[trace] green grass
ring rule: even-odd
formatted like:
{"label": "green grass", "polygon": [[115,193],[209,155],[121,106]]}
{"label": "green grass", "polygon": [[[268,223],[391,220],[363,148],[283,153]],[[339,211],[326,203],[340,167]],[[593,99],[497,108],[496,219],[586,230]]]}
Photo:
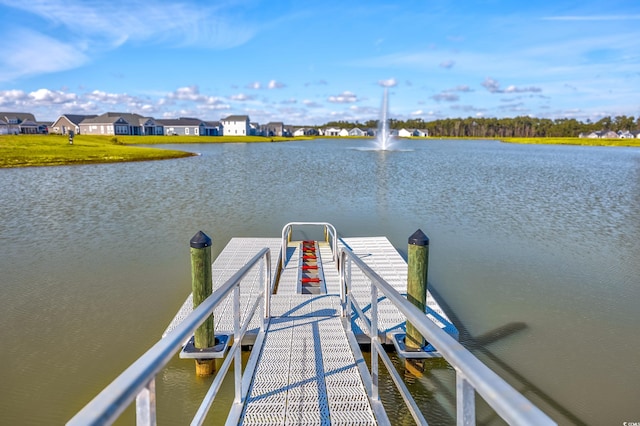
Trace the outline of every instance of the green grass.
{"label": "green grass", "polygon": [[78,135],[74,138],[73,144],[69,144],[69,138],[65,135],[1,135],[0,140],[0,168],[17,167],[45,166],[121,162],[156,160],[187,157],[195,154],[187,152],[143,147],[135,147],[123,145],[120,139],[116,141],[113,137]]}
{"label": "green grass", "polygon": [[497,138],[500,140],[508,143],[531,144],[555,144],[570,145],[593,146],[607,146],[630,147],[640,147],[640,139],[601,139],[579,138],[575,137],[569,138],[543,137],[545,138]]}

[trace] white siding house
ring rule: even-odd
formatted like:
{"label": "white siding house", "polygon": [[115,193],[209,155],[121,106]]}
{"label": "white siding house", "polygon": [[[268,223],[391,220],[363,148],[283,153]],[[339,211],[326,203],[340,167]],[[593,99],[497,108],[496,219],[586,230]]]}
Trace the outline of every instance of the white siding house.
{"label": "white siding house", "polygon": [[249,116],[243,115],[233,115],[221,120],[223,131],[223,136],[246,136],[250,134],[250,121]]}
{"label": "white siding house", "polygon": [[409,130],[403,128],[398,131],[398,136],[401,137],[409,137],[413,136],[413,132]]}

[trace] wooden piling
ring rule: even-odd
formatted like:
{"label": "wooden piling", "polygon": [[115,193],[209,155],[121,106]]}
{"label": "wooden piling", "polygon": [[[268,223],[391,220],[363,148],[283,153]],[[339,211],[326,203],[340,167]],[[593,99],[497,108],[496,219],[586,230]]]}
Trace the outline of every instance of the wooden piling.
{"label": "wooden piling", "polygon": [[[426,305],[427,285],[428,267],[429,239],[419,228],[408,240],[408,267],[407,290],[407,299],[417,307],[421,312],[425,312]],[[425,339],[411,323],[407,320],[405,343],[407,350],[419,350],[425,346]]]}
{"label": "wooden piling", "polygon": [[[212,272],[211,249],[212,239],[205,234],[200,230],[190,241],[192,285],[193,308],[194,309],[208,297],[212,294]],[[200,349],[215,347],[214,320],[213,313],[194,331],[194,347]],[[213,359],[196,359],[196,374],[199,376],[207,376],[213,374],[215,370],[215,363]]]}

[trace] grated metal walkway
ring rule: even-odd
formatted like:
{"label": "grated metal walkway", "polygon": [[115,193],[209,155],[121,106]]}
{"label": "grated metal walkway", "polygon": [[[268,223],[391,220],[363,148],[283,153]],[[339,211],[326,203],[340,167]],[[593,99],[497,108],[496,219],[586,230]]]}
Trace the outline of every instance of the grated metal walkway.
{"label": "grated metal walkway", "polygon": [[[313,252],[303,250],[300,242],[289,243],[286,264],[279,281],[277,292],[271,298],[271,319],[256,367],[240,421],[243,425],[286,424],[351,425],[372,425],[377,423],[353,353],[340,316],[339,276],[329,245],[318,241]],[[304,255],[312,257],[311,261],[319,267],[314,276],[320,278],[319,287],[327,290],[326,294],[316,295],[302,294],[302,282],[307,275],[302,268]]]}
{"label": "grated metal walkway", "polygon": [[340,308],[339,295],[288,295],[284,297],[275,295],[272,299],[272,318],[266,335],[240,422],[245,425],[284,424],[350,425],[377,425],[353,354],[339,316]]}
{"label": "grated metal walkway", "polygon": [[[347,335],[340,313],[340,278],[329,243],[315,242],[313,265],[318,265],[319,288],[322,294],[302,294],[303,264],[308,264],[302,256],[310,254],[299,241],[289,243],[286,255],[286,264],[280,275],[275,294],[271,295],[271,317],[253,373],[249,390],[239,421],[242,425],[275,424],[368,425],[377,424],[375,415],[386,416],[377,406],[373,409],[361,374],[366,368],[354,338]],[[385,237],[339,239],[339,246],[350,248],[401,294],[406,294],[407,263]],[[265,246],[270,248],[274,286],[280,256],[281,238],[233,238],[212,264],[214,291]],[[394,332],[404,332],[405,319],[390,302],[383,299],[378,303],[379,336],[383,342],[390,343]],[[241,323],[261,290],[261,268],[256,268],[240,284]],[[352,268],[351,291],[367,316],[370,303],[371,283],[358,268]],[[230,296],[214,310],[216,334],[233,334],[232,300]],[[442,329],[450,322],[429,292],[427,296],[428,314]],[[171,331],[193,310],[191,294],[165,332]],[[259,331],[260,316],[255,314],[243,344],[253,344]],[[367,321],[354,314],[351,321],[353,332],[365,340],[364,330],[368,329]]]}

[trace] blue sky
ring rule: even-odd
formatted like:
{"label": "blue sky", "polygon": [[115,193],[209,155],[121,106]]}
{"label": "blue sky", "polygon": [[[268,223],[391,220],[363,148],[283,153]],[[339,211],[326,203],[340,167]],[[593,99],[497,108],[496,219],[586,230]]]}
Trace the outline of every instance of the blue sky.
{"label": "blue sky", "polygon": [[288,124],[322,124],[332,120],[364,121],[378,118],[384,87],[390,87],[389,115],[397,119],[421,118],[426,121],[454,117],[512,117],[520,115],[597,121],[604,116],[640,115],[640,4],[637,0],[579,1],[448,0],[398,1],[278,1],[238,0],[173,2],[157,0],[33,0],[21,2],[0,0],[0,39],[4,40],[0,57],[0,110],[33,112],[39,120],[55,120],[61,113],[98,114],[109,111],[133,112],[158,118],[189,116],[213,121],[234,114],[247,114],[255,122],[283,121]]}

